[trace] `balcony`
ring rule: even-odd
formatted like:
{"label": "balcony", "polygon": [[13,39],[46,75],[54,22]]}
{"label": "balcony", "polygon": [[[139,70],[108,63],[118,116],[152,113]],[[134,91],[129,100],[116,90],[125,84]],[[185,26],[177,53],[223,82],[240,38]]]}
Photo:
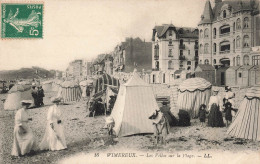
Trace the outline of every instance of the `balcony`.
{"label": "balcony", "polygon": [[194,45],[194,49],[197,50],[199,49],[199,46],[198,45]]}
{"label": "balcony", "polygon": [[185,49],[185,44],[180,44],[179,47],[179,49]]}
{"label": "balcony", "polygon": [[220,54],[226,54],[230,53],[230,50],[226,50],[224,51],[220,51]]}
{"label": "balcony", "polygon": [[156,54],[154,57],[154,60],[158,60],[159,58],[158,54],[157,56]]}
{"label": "balcony", "polygon": [[157,68],[152,68],[152,71],[159,71],[161,69]]}
{"label": "balcony", "polygon": [[230,36],[230,32],[227,33],[219,34],[220,39],[221,37],[225,37]]}
{"label": "balcony", "polygon": [[179,60],[183,60],[181,61],[185,60],[185,56],[181,55],[179,56]]}

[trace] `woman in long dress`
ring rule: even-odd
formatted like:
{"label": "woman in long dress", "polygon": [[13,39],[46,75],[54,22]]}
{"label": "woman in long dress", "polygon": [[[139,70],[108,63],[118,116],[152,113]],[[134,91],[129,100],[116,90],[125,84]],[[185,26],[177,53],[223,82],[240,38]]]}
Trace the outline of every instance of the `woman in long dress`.
{"label": "woman in long dress", "polygon": [[46,130],[43,138],[40,144],[40,149],[43,150],[50,150],[54,151],[55,150],[59,150],[66,149],[67,147],[63,130],[63,123],[61,120],[61,112],[58,106],[61,99],[59,98],[52,98],[52,102],[55,104],[48,109],[47,120]]}
{"label": "woman in long dress", "polygon": [[28,125],[28,122],[32,120],[28,115],[27,112],[28,107],[33,103],[29,100],[23,100],[22,102],[21,100],[22,106],[22,108],[17,111],[15,115],[15,121],[14,134],[14,138],[12,150],[11,155],[15,156],[19,156],[24,155],[31,152],[31,151],[36,149],[36,145],[33,133],[32,132],[32,131]]}
{"label": "woman in long dress", "polygon": [[213,96],[210,97],[209,104],[208,108],[210,112],[209,111],[208,121],[208,125],[212,127],[223,127],[224,125],[222,114],[220,110],[220,107],[222,107],[222,102],[221,104],[222,100],[221,101],[219,97],[218,96],[218,90],[214,90],[213,92]]}

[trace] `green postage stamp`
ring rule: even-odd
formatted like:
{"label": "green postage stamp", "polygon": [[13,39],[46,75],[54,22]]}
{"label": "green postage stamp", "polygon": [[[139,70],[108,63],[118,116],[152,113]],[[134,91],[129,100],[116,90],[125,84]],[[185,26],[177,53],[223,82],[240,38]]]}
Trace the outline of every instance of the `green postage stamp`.
{"label": "green postage stamp", "polygon": [[1,6],[1,37],[4,38],[43,38],[43,4],[36,4],[30,3],[26,4],[14,3],[2,3]]}

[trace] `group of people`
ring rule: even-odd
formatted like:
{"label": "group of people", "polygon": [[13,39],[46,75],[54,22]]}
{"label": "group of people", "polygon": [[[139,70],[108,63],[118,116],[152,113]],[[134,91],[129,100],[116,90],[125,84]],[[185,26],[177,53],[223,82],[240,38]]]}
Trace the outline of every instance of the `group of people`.
{"label": "group of people", "polygon": [[39,107],[44,105],[43,101],[43,97],[46,95],[44,95],[44,91],[42,87],[42,86],[35,87],[37,86],[33,85],[32,88],[32,93],[31,93],[34,100],[34,103],[35,107]]}
{"label": "group of people", "polygon": [[226,86],[225,89],[225,95],[223,99],[222,99],[218,96],[218,92],[219,92],[217,89],[213,90],[213,94],[210,98],[208,106],[208,110],[206,109],[206,105],[204,104],[201,105],[199,111],[199,118],[202,126],[204,126],[206,118],[207,112],[208,114],[208,126],[213,127],[223,127],[224,125],[222,110],[225,114],[226,126],[230,126],[229,125],[232,121],[232,117],[236,115],[235,114],[237,110],[233,108],[235,95],[232,91],[230,87]]}
{"label": "group of people", "polygon": [[[33,153],[34,151],[38,149],[35,140],[33,133],[31,129],[28,124],[33,119],[28,116],[27,110],[32,103],[31,101],[27,100],[23,100],[22,102],[21,100],[22,108],[17,111],[15,117],[14,137],[12,150],[11,155],[16,156],[21,156],[29,153]],[[61,100],[60,98],[52,98],[51,100],[54,104],[48,109],[47,118],[46,128],[45,133],[39,147],[40,150],[53,150],[51,151],[66,149],[67,147],[63,130],[63,123],[61,119],[61,112],[58,106]]]}

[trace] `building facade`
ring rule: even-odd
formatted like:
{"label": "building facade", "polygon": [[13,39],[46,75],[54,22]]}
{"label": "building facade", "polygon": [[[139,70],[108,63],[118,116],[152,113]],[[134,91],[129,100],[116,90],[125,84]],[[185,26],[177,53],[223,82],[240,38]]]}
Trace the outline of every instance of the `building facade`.
{"label": "building facade", "polygon": [[201,19],[198,25],[199,33],[199,64],[209,64],[215,66],[216,68],[220,66],[227,66],[254,65],[258,59],[260,54],[251,54],[252,47],[259,46],[260,44],[259,37],[260,39],[260,29],[259,2],[254,0],[240,0],[228,1],[216,0],[213,9],[209,0],[207,0],[204,9]]}
{"label": "building facade", "polygon": [[165,24],[160,26],[155,26],[153,30],[152,41],[152,65],[153,71],[161,71],[184,70],[189,70],[194,71],[195,67],[198,63],[198,30],[194,28],[187,28],[183,27],[183,28],[176,27],[171,24]]}

